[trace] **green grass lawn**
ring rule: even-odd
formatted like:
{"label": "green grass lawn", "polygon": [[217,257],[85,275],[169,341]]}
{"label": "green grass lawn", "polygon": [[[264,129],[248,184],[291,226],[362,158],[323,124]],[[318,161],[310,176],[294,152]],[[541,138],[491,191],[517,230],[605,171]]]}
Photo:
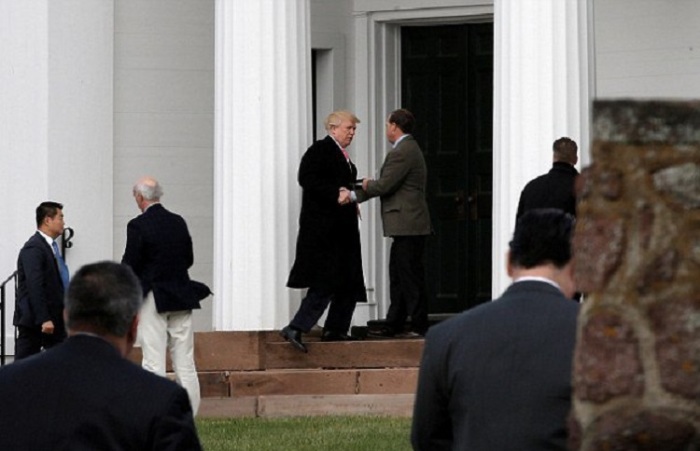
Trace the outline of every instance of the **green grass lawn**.
{"label": "green grass lawn", "polygon": [[210,419],[197,419],[197,427],[204,451],[243,450],[331,450],[335,451],[350,450],[410,450],[410,418],[403,418],[368,416],[359,416],[343,417],[331,416],[327,417],[301,417],[272,419],[258,418]]}

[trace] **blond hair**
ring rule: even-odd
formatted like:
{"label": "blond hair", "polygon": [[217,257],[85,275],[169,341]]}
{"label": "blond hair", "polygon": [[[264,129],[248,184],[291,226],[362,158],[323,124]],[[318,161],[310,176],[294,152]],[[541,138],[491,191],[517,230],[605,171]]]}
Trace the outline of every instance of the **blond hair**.
{"label": "blond hair", "polygon": [[353,124],[357,124],[361,122],[352,112],[345,110],[339,110],[333,112],[329,114],[324,122],[325,129],[330,132],[331,127],[337,127],[345,120],[352,122]]}

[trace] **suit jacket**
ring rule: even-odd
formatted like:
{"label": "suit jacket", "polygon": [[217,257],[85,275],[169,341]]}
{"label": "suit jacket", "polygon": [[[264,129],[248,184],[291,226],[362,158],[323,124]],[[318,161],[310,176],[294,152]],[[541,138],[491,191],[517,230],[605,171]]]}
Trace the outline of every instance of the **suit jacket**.
{"label": "suit jacket", "polygon": [[356,193],[359,202],[378,196],[381,200],[381,213],[383,225],[384,236],[396,236],[427,235],[431,233],[431,222],[425,195],[427,179],[427,168],[423,154],[418,144],[412,136],[408,135],[393,149],[388,153],[382,166],[379,179],[369,181],[366,191],[360,189]]}
{"label": "suit jacket", "polygon": [[303,191],[295,260],[289,275],[287,286],[291,288],[304,288],[311,287],[333,291],[342,290],[349,294],[354,294],[357,301],[366,301],[357,210],[356,204],[339,205],[337,201],[341,187],[352,190],[358,172],[354,164],[346,160],[337,144],[329,135],[325,139],[317,141],[308,148],[301,160],[298,175],[298,181]]}
{"label": "suit jacket", "polygon": [[540,281],[523,281],[512,284],[500,299],[481,305],[433,327],[427,333],[419,377],[412,429],[412,442],[415,450],[438,450],[459,449],[472,451],[566,449],[567,432],[566,421],[570,410],[572,390],[572,366],[579,304],[567,298],[554,286]]}
{"label": "suit jacket", "polygon": [[5,450],[196,450],[201,449],[186,391],[174,382],[146,371],[122,357],[110,343],[98,337],[78,335],[45,352],[0,368],[0,397],[2,404],[0,411],[0,449]]}
{"label": "suit jacket", "polygon": [[209,288],[203,284],[190,280],[188,270],[193,265],[193,245],[186,223],[182,217],[165,209],[160,203],[152,205],[143,213],[129,222],[127,226],[127,241],[122,263],[129,264],[139,278],[145,295],[152,291],[158,312],[189,310],[200,308],[200,300],[210,294]]}
{"label": "suit jacket", "polygon": [[555,162],[549,172],[532,180],[526,185],[521,194],[516,219],[529,210],[539,208],[558,208],[574,216],[576,215],[575,180],[578,174],[576,168],[570,164],[562,162]]}
{"label": "suit jacket", "polygon": [[64,333],[63,308],[64,289],[55,255],[43,236],[37,231],[24,245],[19,254],[17,265],[17,281],[18,285],[13,323],[16,326],[36,327],[49,320],[53,321],[56,333]]}

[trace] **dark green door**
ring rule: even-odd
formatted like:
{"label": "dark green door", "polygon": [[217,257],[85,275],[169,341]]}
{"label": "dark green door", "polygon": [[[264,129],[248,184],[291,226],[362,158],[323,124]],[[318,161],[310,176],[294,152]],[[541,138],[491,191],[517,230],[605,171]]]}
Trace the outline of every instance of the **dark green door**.
{"label": "dark green door", "polygon": [[455,313],[491,299],[492,171],[493,75],[493,23],[439,26],[402,27],[402,106],[412,111],[417,119],[416,138],[424,151],[428,168],[428,200],[435,233],[428,241],[426,262],[431,314]]}

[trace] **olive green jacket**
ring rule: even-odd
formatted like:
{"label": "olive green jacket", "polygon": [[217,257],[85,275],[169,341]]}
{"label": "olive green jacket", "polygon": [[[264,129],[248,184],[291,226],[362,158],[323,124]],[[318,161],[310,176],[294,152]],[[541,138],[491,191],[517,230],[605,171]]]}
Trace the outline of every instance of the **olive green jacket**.
{"label": "olive green jacket", "polygon": [[363,202],[374,197],[380,197],[384,236],[404,236],[429,235],[432,231],[430,217],[426,199],[427,168],[423,154],[417,142],[412,136],[408,135],[393,149],[388,153],[381,169],[379,179],[368,181],[367,190],[358,189],[356,193],[358,202]]}

